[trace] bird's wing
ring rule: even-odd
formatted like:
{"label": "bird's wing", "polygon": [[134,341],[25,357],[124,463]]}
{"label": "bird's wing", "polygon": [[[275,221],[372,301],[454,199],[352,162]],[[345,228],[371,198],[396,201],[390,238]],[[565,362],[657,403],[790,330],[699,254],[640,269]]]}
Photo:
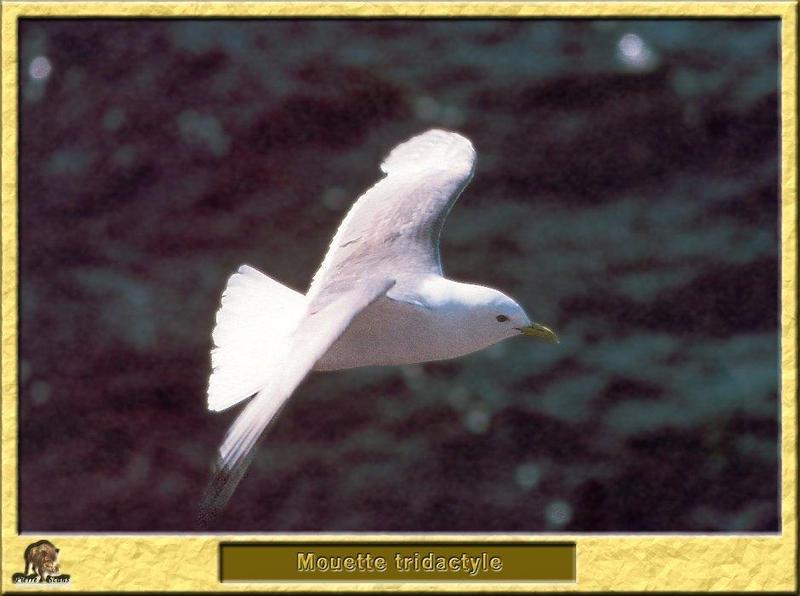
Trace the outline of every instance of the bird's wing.
{"label": "bird's wing", "polygon": [[308,294],[310,301],[349,285],[365,271],[381,271],[396,277],[406,274],[442,273],[439,255],[439,237],[448,212],[473,175],[476,155],[471,142],[457,133],[440,130],[429,130],[395,147],[381,164],[381,170],[387,175],[359,198],[341,224],[313,281]]}
{"label": "bird's wing", "polygon": [[200,513],[201,521],[211,519],[222,509],[243,476],[251,460],[254,447],[268,425],[317,361],[347,328],[355,316],[370,304],[383,295],[394,285],[395,280],[372,277],[364,280],[317,308],[310,308],[300,322],[294,333],[290,335],[284,347],[268,365],[274,373],[273,380],[252,399],[231,426],[221,447],[213,478],[202,500]]}

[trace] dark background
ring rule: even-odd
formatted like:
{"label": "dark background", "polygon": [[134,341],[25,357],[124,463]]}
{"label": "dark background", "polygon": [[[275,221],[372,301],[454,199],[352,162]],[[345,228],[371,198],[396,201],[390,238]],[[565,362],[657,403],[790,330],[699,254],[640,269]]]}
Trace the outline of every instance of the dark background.
{"label": "dark background", "polygon": [[349,204],[379,177],[379,161],[391,146],[430,127],[458,130],[474,141],[479,157],[475,178],[453,211],[443,234],[442,255],[448,277],[500,287],[562,336],[557,347],[517,338],[457,361],[315,374],[301,386],[268,436],[218,528],[258,531],[778,531],[779,23],[774,21],[61,21],[25,20],[20,25],[20,526],[23,531],[169,531],[189,529],[217,447],[236,412],[209,413],[204,405],[212,324],[226,278],[244,262],[304,291]]}

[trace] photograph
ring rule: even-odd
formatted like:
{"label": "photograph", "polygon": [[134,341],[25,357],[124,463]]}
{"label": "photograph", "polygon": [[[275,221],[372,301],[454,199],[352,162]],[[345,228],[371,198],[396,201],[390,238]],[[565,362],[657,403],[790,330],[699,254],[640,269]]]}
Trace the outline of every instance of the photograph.
{"label": "photograph", "polygon": [[236,533],[767,534],[781,532],[781,20],[777,18],[470,18],[285,18],[20,18],[18,25],[18,379],[18,528],[20,533]]}

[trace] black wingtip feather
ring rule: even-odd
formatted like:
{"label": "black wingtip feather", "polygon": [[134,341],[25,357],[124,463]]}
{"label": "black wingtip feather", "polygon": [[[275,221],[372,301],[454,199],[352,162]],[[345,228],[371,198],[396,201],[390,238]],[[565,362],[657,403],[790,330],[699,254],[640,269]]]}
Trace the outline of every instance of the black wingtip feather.
{"label": "black wingtip feather", "polygon": [[196,523],[199,529],[210,529],[215,525],[224,511],[234,491],[244,476],[246,471],[252,462],[256,450],[254,448],[248,455],[237,462],[231,467],[226,467],[219,459],[214,467],[211,478],[200,501],[196,518]]}

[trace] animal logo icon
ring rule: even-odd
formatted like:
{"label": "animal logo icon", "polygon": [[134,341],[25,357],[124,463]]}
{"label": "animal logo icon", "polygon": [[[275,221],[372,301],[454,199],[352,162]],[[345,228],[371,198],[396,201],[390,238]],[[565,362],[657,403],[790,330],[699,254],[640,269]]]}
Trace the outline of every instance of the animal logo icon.
{"label": "animal logo icon", "polygon": [[52,543],[46,540],[42,540],[28,546],[25,551],[24,555],[25,563],[25,574],[29,575],[34,571],[38,576],[40,581],[46,581],[49,576],[55,576],[60,575],[59,565],[58,561],[59,551]]}
{"label": "animal logo icon", "polygon": [[15,573],[12,577],[13,583],[68,583],[70,576],[62,574],[60,570],[59,557],[60,550],[51,542],[47,540],[41,540],[29,545],[24,551],[24,573]]}

